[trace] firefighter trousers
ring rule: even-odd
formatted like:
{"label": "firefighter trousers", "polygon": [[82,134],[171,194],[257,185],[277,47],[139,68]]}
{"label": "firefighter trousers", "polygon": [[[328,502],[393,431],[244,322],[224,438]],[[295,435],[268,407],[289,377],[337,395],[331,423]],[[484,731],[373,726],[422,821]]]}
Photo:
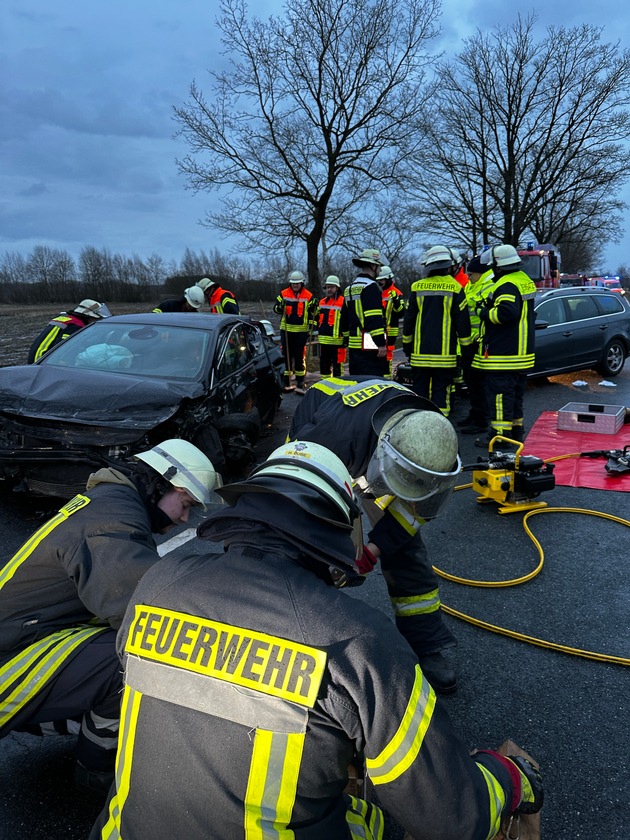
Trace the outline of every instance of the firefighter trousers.
{"label": "firefighter trousers", "polygon": [[389,596],[394,610],[396,626],[419,658],[455,646],[457,641],[444,622],[439,595],[438,582],[419,530],[405,545],[394,552],[383,553],[380,558],[382,571],[387,584]]}
{"label": "firefighter trousers", "polygon": [[38,735],[77,734],[78,738],[75,752],[77,760],[89,770],[108,772],[114,769],[119,726],[121,694],[123,687],[121,666],[116,651],[116,632],[112,629],[97,635],[60,669],[59,674],[49,682],[47,688],[30,703],[16,720],[12,729]]}
{"label": "firefighter trousers", "polygon": [[526,372],[521,370],[513,371],[505,371],[485,370],[485,377],[487,400],[491,427],[495,433],[509,436],[514,426],[522,435],[523,423],[523,408],[524,396],[527,378]]}
{"label": "firefighter trousers", "polygon": [[447,368],[439,367],[420,367],[412,366],[412,387],[415,393],[422,397],[432,400],[440,409],[446,417],[450,412],[450,391],[455,371],[454,367]]}

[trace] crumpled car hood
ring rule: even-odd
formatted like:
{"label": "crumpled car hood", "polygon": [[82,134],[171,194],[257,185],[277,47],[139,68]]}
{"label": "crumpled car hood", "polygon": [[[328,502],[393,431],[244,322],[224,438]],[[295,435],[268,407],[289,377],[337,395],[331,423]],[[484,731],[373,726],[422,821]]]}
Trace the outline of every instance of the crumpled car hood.
{"label": "crumpled car hood", "polygon": [[173,415],[184,398],[194,398],[204,395],[203,384],[193,381],[189,383],[164,380],[150,380],[133,376],[41,365],[24,365],[0,368],[0,411],[24,417],[127,429],[150,428],[166,420]]}

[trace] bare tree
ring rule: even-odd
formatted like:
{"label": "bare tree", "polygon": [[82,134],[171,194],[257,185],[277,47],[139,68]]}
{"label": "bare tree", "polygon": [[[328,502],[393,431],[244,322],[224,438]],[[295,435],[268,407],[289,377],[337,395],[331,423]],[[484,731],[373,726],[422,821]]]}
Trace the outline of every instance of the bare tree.
{"label": "bare tree", "polygon": [[422,154],[415,157],[416,173],[414,188],[419,220],[440,235],[467,242],[475,251],[481,244],[499,240],[516,245],[524,238],[536,238],[539,242],[574,243],[580,238],[602,244],[620,235],[620,212],[625,207],[618,194],[630,174],[630,153],[626,144],[630,126],[630,51],[602,41],[602,29],[585,24],[574,28],[551,27],[539,42],[534,37],[535,14],[488,33],[479,32],[465,41],[464,51],[453,61],[443,62],[439,68],[439,84],[423,125],[428,137]]}
{"label": "bare tree", "polygon": [[222,197],[222,211],[208,214],[205,223],[238,235],[258,247],[290,248],[297,240],[306,244],[308,277],[314,287],[319,283],[319,250],[323,234],[356,205],[372,200],[378,191],[397,182],[402,159],[416,144],[415,124],[426,94],[425,72],[431,61],[424,50],[435,33],[440,0],[291,0],[282,17],[271,17],[265,22],[249,17],[245,0],[222,0],[219,24],[231,66],[227,71],[209,73],[214,81],[209,99],[195,82],[191,85],[188,105],[174,108],[175,118],[191,152],[178,165],[193,190],[229,189]]}

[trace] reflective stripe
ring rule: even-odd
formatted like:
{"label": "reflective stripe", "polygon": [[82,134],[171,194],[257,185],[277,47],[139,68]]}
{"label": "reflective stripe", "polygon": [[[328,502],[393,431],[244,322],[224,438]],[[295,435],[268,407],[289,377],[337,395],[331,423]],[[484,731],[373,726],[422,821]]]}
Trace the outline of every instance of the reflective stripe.
{"label": "reflective stripe", "polygon": [[293,840],[294,832],[287,828],[292,816],[305,738],[305,734],[280,734],[257,728],[255,735],[247,789],[244,800],[244,827],[246,840]]}
{"label": "reflective stripe", "polygon": [[382,840],[384,832],[384,817],[382,811],[377,806],[350,795],[349,797],[350,803],[346,813],[346,821],[352,838],[358,840]]}
{"label": "reflective stripe", "polygon": [[415,669],[415,679],[410,698],[401,722],[395,735],[378,756],[372,759],[366,757],[366,768],[374,785],[386,784],[400,777],[414,762],[422,746],[423,741],[430,724],[436,700],[436,695],[428,682],[424,677],[418,664]]}
{"label": "reflective stripe", "polygon": [[[410,506],[398,498],[389,496],[384,498],[392,499],[391,503],[385,507],[387,510],[402,527],[410,534],[415,535],[419,529],[427,520],[415,517]],[[380,508],[379,500],[377,500],[377,504]]]}
{"label": "reflective stripe", "polygon": [[60,326],[54,326],[44,338],[38,347],[34,358],[36,360],[43,356],[52,345],[62,329]]}
{"label": "reflective stripe", "polygon": [[481,771],[488,788],[489,796],[489,813],[490,829],[488,834],[486,840],[490,840],[496,836],[500,829],[502,814],[506,804],[505,792],[498,781],[484,765],[477,764],[478,769]]}
{"label": "reflective stripe", "polygon": [[13,577],[21,565],[47,536],[60,524],[66,520],[72,514],[86,506],[91,500],[87,497],[79,494],[62,507],[59,512],[38,529],[21,547],[0,571],[0,590]]}
{"label": "reflective stripe", "polygon": [[186,672],[179,668],[148,661],[134,656],[127,656],[125,678],[127,685],[145,695],[240,724],[251,731],[258,727],[280,732],[305,732],[309,711],[304,707],[276,697],[270,697],[260,692],[235,686],[216,679],[199,674]]}
{"label": "reflective stripe", "polygon": [[311,386],[311,389],[317,389],[329,395],[342,392],[349,387],[349,383],[346,381],[332,377],[328,377],[315,383]]}
{"label": "reflective stripe", "polygon": [[390,599],[397,617],[405,617],[432,613],[438,610],[441,605],[438,588],[422,595],[397,598],[393,597]]}
{"label": "reflective stripe", "polygon": [[92,637],[105,631],[106,627],[88,628],[87,627],[65,629],[52,634],[26,648],[15,656],[0,669],[0,729],[10,722],[13,717],[42,691],[46,688],[49,680],[57,676],[58,671],[80,646]]}
{"label": "reflective stripe", "polygon": [[142,695],[126,686],[123,695],[121,711],[121,727],[116,764],[116,792],[112,797],[109,804],[109,817],[102,830],[101,835],[102,840],[121,840],[120,823],[122,811],[129,794],[135,737]]}

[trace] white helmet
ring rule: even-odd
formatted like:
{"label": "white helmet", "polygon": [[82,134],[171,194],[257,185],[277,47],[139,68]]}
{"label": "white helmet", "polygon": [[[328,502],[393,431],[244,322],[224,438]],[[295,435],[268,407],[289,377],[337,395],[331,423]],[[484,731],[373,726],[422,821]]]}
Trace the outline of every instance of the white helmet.
{"label": "white helmet", "polygon": [[[224,486],[219,492],[231,505],[243,492],[254,491],[257,486],[265,487],[264,478],[278,478],[289,479],[299,485],[315,490],[318,495],[332,504],[325,506],[325,513],[300,493],[299,487],[294,494],[285,492],[284,494],[313,515],[337,525],[351,526],[360,513],[352,486],[352,479],[347,469],[339,458],[327,448],[314,442],[294,441],[282,445],[272,452],[264,463],[253,471],[246,481]],[[336,513],[335,520],[331,519],[330,513]]]}
{"label": "white helmet", "polygon": [[99,319],[112,316],[108,308],[104,303],[100,303],[92,299],[83,299],[72,311],[76,314],[89,316],[90,318]]}
{"label": "white helmet", "polygon": [[184,296],[189,305],[196,309],[201,309],[205,299],[203,290],[197,285],[185,289]]}
{"label": "white helmet", "polygon": [[521,259],[515,247],[508,244],[502,244],[493,247],[491,250],[491,262],[497,267],[517,266],[521,264]]}
{"label": "white helmet", "polygon": [[352,259],[353,264],[358,267],[360,267],[366,264],[379,266],[383,265],[380,252],[377,249],[369,248],[363,250],[359,256]]}
{"label": "white helmet", "polygon": [[175,487],[186,489],[189,495],[205,508],[212,501],[220,501],[212,492],[221,485],[221,481],[210,459],[191,443],[181,439],[169,439],[147,451],[133,456],[148,465]]}
{"label": "white helmet", "polygon": [[326,277],[325,284],[326,285],[337,286],[335,287],[340,288],[340,281],[338,276],[334,275],[330,275]]}
{"label": "white helmet", "polygon": [[196,286],[202,289],[204,293],[208,291],[215,285],[217,285],[216,281],[207,277],[205,277],[196,282]]}
{"label": "white helmet", "polygon": [[290,272],[288,276],[288,281],[291,285],[291,283],[298,283],[305,284],[306,280],[305,276],[302,272],[298,270],[293,270],[295,271]]}
{"label": "white helmet", "polygon": [[425,410],[412,407],[400,408],[405,402],[392,400],[387,402],[374,414],[373,425],[377,431],[380,427],[378,444],[366,471],[366,479],[370,490],[377,496],[392,494],[415,504],[416,513],[426,519],[435,517],[450,496],[462,467],[458,452],[457,434],[449,420],[437,410]]}
{"label": "white helmet", "polygon": [[381,268],[377,277],[378,280],[394,280],[394,274],[390,266],[385,265],[381,267]]}
{"label": "white helmet", "polygon": [[452,251],[453,250],[445,246],[440,245],[429,248],[424,254],[421,261],[423,266],[430,270],[437,269],[450,269],[455,263]]}

